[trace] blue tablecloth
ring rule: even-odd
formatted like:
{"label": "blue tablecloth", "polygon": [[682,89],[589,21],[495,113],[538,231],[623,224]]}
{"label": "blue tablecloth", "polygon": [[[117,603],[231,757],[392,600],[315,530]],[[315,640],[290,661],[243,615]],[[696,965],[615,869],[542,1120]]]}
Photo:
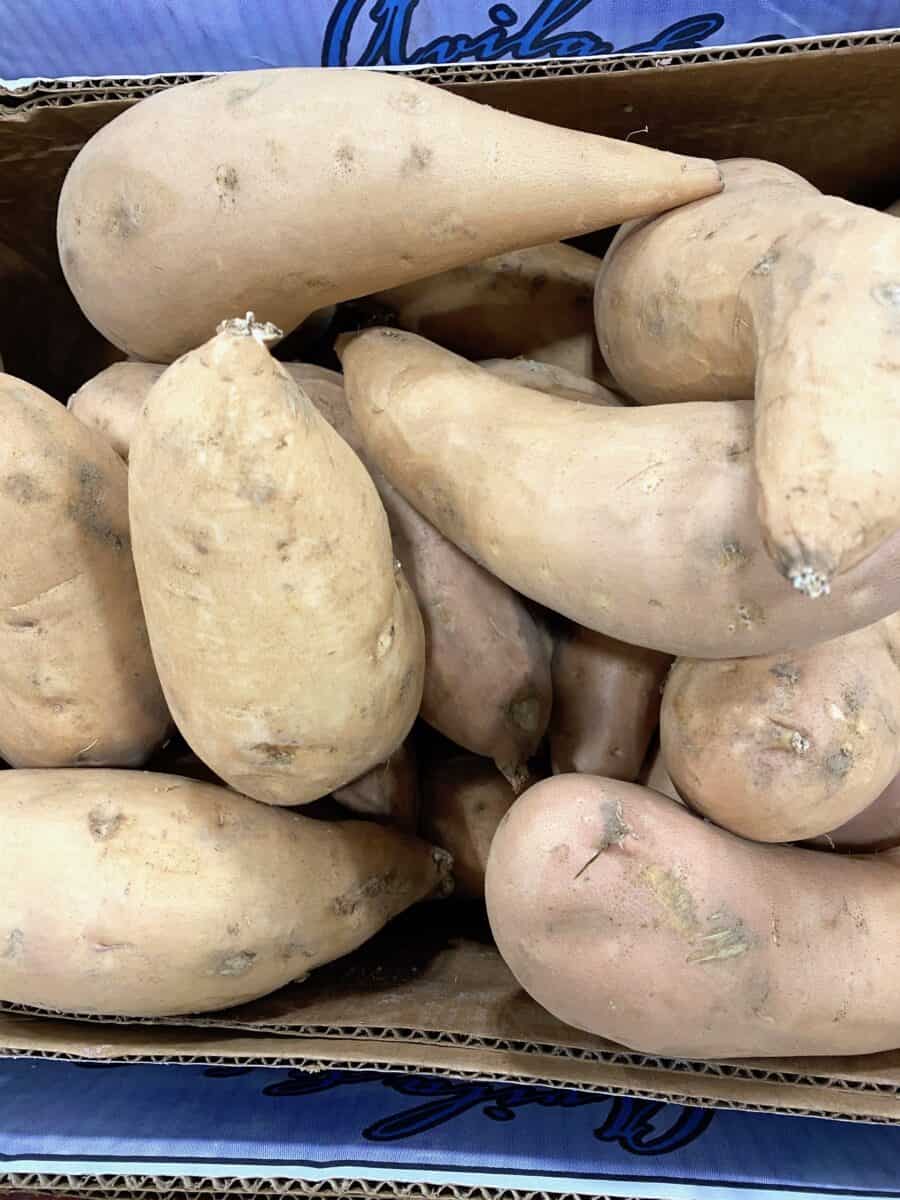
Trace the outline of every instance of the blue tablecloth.
{"label": "blue tablecloth", "polygon": [[653,52],[896,27],[900,25],[900,0],[547,0],[217,0],[0,0],[0,79],[218,71],[294,65],[409,65],[418,63],[553,58],[626,52]]}
{"label": "blue tablecloth", "polygon": [[307,1179],[383,1179],[638,1197],[719,1200],[739,1196],[752,1200],[790,1191],[795,1196],[900,1197],[900,1127],[728,1111],[712,1111],[558,1090],[350,1072],[307,1075],[291,1070],[148,1066],[88,1067],[58,1062],[15,1060],[0,1062],[0,1175],[24,1172],[257,1178],[271,1176]]}

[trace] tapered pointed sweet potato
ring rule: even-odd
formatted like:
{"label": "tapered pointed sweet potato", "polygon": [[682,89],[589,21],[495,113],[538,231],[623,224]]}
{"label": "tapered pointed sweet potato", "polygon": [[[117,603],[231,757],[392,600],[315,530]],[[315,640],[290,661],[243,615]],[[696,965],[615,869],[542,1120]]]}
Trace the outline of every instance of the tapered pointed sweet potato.
{"label": "tapered pointed sweet potato", "polygon": [[164,363],[208,340],[223,317],[253,309],[289,331],[313,311],[499,253],[586,232],[677,205],[720,190],[721,180],[716,164],[513,116],[397,74],[350,70],[288,69],[229,74],[160,91],[117,117],[94,136],[75,159],[61,194],[58,219],[59,256],[69,285],[88,318],[110,341],[141,358]]}

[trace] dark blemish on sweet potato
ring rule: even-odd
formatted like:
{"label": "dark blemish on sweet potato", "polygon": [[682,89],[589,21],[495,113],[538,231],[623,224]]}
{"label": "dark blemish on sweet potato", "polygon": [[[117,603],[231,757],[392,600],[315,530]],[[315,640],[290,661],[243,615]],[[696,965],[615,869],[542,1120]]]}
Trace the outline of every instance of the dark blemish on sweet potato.
{"label": "dark blemish on sweet potato", "polygon": [[883,306],[894,308],[900,307],[900,281],[887,281],[879,284],[872,288],[871,293],[872,298],[878,303]]}
{"label": "dark blemish on sweet potato", "polygon": [[802,675],[796,665],[788,661],[784,661],[777,663],[770,668],[770,674],[782,681],[792,686],[798,683]]}
{"label": "dark blemish on sweet potato", "polygon": [[117,835],[125,823],[126,817],[120,812],[113,812],[108,809],[97,808],[88,813],[88,826],[92,837],[98,841],[108,841]]}
{"label": "dark blemish on sweet potato", "polygon": [[33,477],[23,472],[16,472],[6,477],[3,482],[3,489],[5,493],[22,505],[26,505],[34,502],[48,499],[49,495],[37,482]]}
{"label": "dark blemish on sweet potato", "polygon": [[401,166],[401,173],[405,176],[413,174],[421,174],[427,170],[433,158],[433,152],[431,148],[418,143],[413,143],[407,156]]}
{"label": "dark blemish on sweet potato", "polygon": [[842,693],[843,704],[851,715],[856,716],[862,711],[865,695],[860,693],[860,690],[852,687],[845,687]]}
{"label": "dark blemish on sweet potato", "polygon": [[334,157],[336,169],[339,175],[345,176],[349,176],[353,174],[356,168],[356,150],[350,143],[343,143],[337,147]]}
{"label": "dark blemish on sweet potato", "polygon": [[237,976],[242,975],[252,968],[257,956],[256,952],[244,950],[235,953],[230,953],[218,962],[215,973],[220,976]]}
{"label": "dark blemish on sweet potato", "polygon": [[825,767],[830,774],[838,778],[844,778],[852,768],[854,760],[852,750],[847,747],[841,747],[838,751],[834,752],[825,759]]}
{"label": "dark blemish on sweet potato", "polygon": [[284,743],[280,744],[264,742],[255,744],[249,747],[250,752],[262,758],[269,764],[287,764],[293,761],[301,747],[295,743]]}
{"label": "dark blemish on sweet potato", "polygon": [[736,442],[730,444],[726,449],[726,458],[730,461],[734,461],[748,453],[750,449],[749,445],[742,445]]}
{"label": "dark blemish on sweet potato", "polygon": [[37,619],[13,616],[7,619],[6,624],[8,628],[23,630],[38,628],[40,627],[40,623]]}
{"label": "dark blemish on sweet potato", "polygon": [[109,211],[106,227],[107,233],[122,240],[127,240],[139,233],[143,219],[143,212],[140,204],[128,204],[121,197],[115,200]]}
{"label": "dark blemish on sweet potato", "polygon": [[282,954],[282,958],[286,960],[300,956],[306,959],[311,959],[315,957],[315,953],[311,950],[303,943],[297,940],[291,940],[286,946]]}
{"label": "dark blemish on sweet potato", "polygon": [[231,89],[226,98],[226,106],[230,111],[240,107],[263,87],[265,81],[261,81],[252,87],[244,86]]}
{"label": "dark blemish on sweet potato", "polygon": [[546,285],[548,277],[545,273],[538,273],[529,281],[529,292],[534,296],[538,295]]}
{"label": "dark blemish on sweet potato", "polygon": [[238,936],[240,932],[240,925],[236,923],[234,924],[229,924],[227,927],[227,933],[231,936]]}
{"label": "dark blemish on sweet potato", "polygon": [[409,667],[402,677],[398,690],[397,697],[398,704],[404,698],[412,684],[416,676],[415,668]]}
{"label": "dark blemish on sweet potato", "polygon": [[340,916],[352,916],[364,902],[389,896],[403,890],[402,880],[398,880],[397,871],[392,868],[380,875],[374,875],[337,897],[333,903],[333,911]]}
{"label": "dark blemish on sweet potato", "polygon": [[651,598],[647,602],[649,606],[657,608],[662,608],[664,607],[663,603],[658,600],[659,599]]}
{"label": "dark blemish on sweet potato", "polygon": [[219,208],[226,211],[232,211],[236,206],[236,195],[239,190],[239,178],[237,170],[232,166],[225,164],[221,164],[217,167],[215,176]]}
{"label": "dark blemish on sweet potato", "polygon": [[109,545],[119,553],[130,545],[128,536],[113,529],[104,505],[104,481],[102,473],[94,463],[84,462],[78,468],[76,479],[77,483],[77,496],[69,501],[67,508],[67,514],[80,528],[98,541]]}
{"label": "dark blemish on sweet potato", "polygon": [[191,543],[196,552],[202,556],[207,556],[209,553],[209,547],[204,541],[197,537],[191,538]]}
{"label": "dark blemish on sweet potato", "polygon": [[723,542],[718,557],[720,567],[724,570],[739,570],[748,564],[748,555],[738,540],[734,539]]}
{"label": "dark blemish on sweet potato", "polygon": [[10,931],[6,938],[3,952],[0,958],[7,960],[14,960],[21,957],[24,953],[25,939],[23,931],[19,928],[15,928]]}
{"label": "dark blemish on sweet potato", "polygon": [[540,703],[536,696],[527,696],[510,702],[506,709],[506,713],[512,723],[529,735],[537,731],[540,712]]}
{"label": "dark blemish on sweet potato", "polygon": [[704,237],[703,241],[708,241],[714,239],[717,235],[718,230],[710,230]]}
{"label": "dark blemish on sweet potato", "polygon": [[295,543],[296,538],[292,537],[291,538],[281,539],[276,542],[276,550],[282,563],[287,563],[290,558],[289,550]]}
{"label": "dark blemish on sweet potato", "polygon": [[604,800],[601,805],[601,815],[602,827],[599,839],[595,846],[595,852],[583,865],[575,875],[574,879],[580,878],[605,850],[615,846],[621,847],[628,836],[633,836],[633,832],[624,819],[621,801]]}

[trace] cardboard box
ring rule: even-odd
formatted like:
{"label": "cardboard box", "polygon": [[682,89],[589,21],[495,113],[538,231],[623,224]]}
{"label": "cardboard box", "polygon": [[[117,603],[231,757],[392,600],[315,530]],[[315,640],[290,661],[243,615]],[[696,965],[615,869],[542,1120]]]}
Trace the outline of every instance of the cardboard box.
{"label": "cardboard box", "polygon": [[[476,920],[461,928],[450,906],[408,915],[355,955],[318,972],[309,982],[224,1014],[155,1022],[52,1019],[7,1006],[0,1013],[0,1054],[70,1059],[293,1066],[311,1070],[346,1067],[569,1086],[593,1091],[704,1104],[900,1123],[900,1052],[853,1058],[716,1062],[675,1061],[629,1051],[566,1027],[545,1013],[518,988]],[[878,34],[712,51],[523,65],[426,67],[415,74],[468,96],[521,114],[693,154],[770,157],[806,175],[822,189],[881,206],[900,197],[900,29]],[[0,289],[0,348],[8,369],[63,397],[102,364],[104,348],[77,311],[60,280],[54,237],[56,199],[64,172],[86,138],[128,104],[179,79],[44,83],[14,96],[0,94]]]}

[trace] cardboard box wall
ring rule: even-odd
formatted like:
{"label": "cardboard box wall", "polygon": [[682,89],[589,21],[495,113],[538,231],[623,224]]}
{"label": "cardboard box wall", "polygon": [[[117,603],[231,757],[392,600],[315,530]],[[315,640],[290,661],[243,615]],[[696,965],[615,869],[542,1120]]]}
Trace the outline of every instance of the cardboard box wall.
{"label": "cardboard box wall", "polygon": [[[720,1062],[673,1060],[636,1053],[562,1025],[529,1000],[500,961],[479,920],[460,920],[451,905],[407,915],[358,953],[316,973],[310,981],[227,1013],[154,1022],[78,1020],[0,1006],[0,1054],[100,1060],[288,1065],[312,1070],[346,1066],[560,1085],[674,1101],[900,1123],[900,1052],[862,1057]],[[770,157],[802,173],[824,190],[883,207],[900,195],[900,29],[878,34],[673,55],[485,67],[422,68],[414,74],[474,99],[555,123],[643,141],[687,154]],[[67,166],[88,137],[130,103],[179,79],[39,82],[25,92],[0,94],[0,350],[8,369],[63,398],[105,363],[108,350],[78,313],[59,276],[54,237],[56,199]]]}

